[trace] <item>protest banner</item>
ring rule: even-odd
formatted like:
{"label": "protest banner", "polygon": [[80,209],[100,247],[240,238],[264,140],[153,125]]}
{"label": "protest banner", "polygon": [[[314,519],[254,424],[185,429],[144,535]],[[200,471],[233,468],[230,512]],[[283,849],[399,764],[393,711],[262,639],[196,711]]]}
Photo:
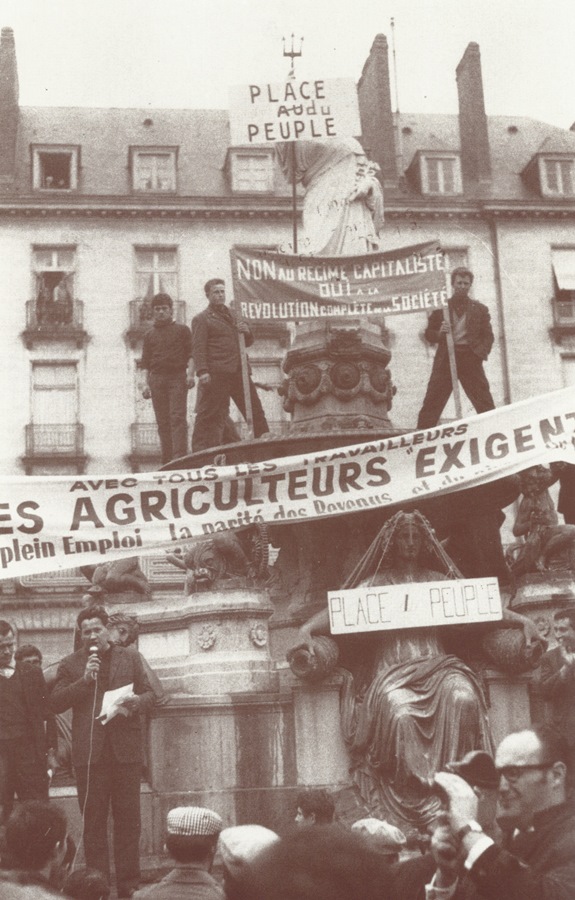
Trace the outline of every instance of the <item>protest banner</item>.
{"label": "protest banner", "polygon": [[231,251],[235,307],[242,318],[253,321],[284,320],[301,321],[320,318],[374,315],[394,315],[426,311],[447,306],[445,259],[437,240],[383,252],[375,252],[359,256],[307,257],[284,254],[271,249],[235,245]]}
{"label": "protest banner", "polygon": [[291,79],[283,83],[260,83],[230,87],[229,95],[231,146],[237,146],[303,140],[325,139],[342,136],[359,136],[361,132],[358,98],[354,79],[339,78],[312,80]]}
{"label": "protest banner", "polygon": [[15,577],[148,553],[189,539],[257,523],[298,522],[389,506],[483,484],[541,463],[562,459],[574,464],[575,394],[567,388],[434,428],[340,448],[253,463],[139,474],[35,477],[15,476],[0,478],[0,576]]}
{"label": "protest banner", "polygon": [[331,634],[343,634],[409,628],[414,628],[496,621],[502,620],[502,607],[497,578],[464,579],[362,587],[328,592],[328,606]]}

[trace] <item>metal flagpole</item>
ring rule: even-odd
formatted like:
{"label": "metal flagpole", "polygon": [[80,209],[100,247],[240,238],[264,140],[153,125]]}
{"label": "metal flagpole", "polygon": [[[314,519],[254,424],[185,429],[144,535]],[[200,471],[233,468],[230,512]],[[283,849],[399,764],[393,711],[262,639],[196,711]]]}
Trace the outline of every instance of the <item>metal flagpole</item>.
{"label": "metal flagpole", "polygon": [[245,410],[245,419],[248,430],[248,439],[254,439],[253,409],[252,406],[250,384],[249,365],[244,334],[240,332],[238,336],[239,338],[239,343],[241,363],[242,382],[243,386]]}
{"label": "metal flagpole", "polygon": [[[461,408],[461,401],[456,362],[455,347],[452,330],[452,326],[450,318],[449,308],[447,305],[443,310],[443,320],[450,326],[446,336],[449,360],[455,411],[457,419],[461,418],[462,413]],[[451,286],[448,273],[446,272],[446,286],[448,297],[451,291]]]}
{"label": "metal flagpole", "polygon": [[[296,142],[292,140],[291,145],[292,190],[292,212],[293,252],[295,256],[298,252],[297,205],[296,161]],[[295,80],[295,58],[302,57],[303,36],[300,40],[300,46],[299,50],[295,50],[294,43],[294,35],[292,32],[291,37],[291,45],[290,49],[286,51],[285,37],[282,39],[283,43],[283,56],[291,59],[291,65],[290,70],[287,76],[288,80]]]}

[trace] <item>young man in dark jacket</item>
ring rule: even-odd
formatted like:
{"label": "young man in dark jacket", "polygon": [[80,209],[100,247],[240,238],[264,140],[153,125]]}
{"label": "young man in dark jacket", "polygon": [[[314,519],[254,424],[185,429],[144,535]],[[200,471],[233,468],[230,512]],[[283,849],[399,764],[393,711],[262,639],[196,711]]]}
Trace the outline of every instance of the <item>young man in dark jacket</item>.
{"label": "young man in dark jacket", "polygon": [[483,369],[483,363],[490,353],[494,340],[489,311],[485,305],[469,298],[469,293],[473,280],[473,272],[460,266],[452,271],[451,276],[453,295],[448,301],[449,323],[445,321],[442,309],[434,310],[430,316],[425,334],[428,343],[438,345],[425,397],[418,418],[417,429],[429,428],[436,425],[452,392],[452,382],[446,334],[451,331],[454,339],[457,375],[466,394],[478,413],[495,408],[488,381]]}
{"label": "young man in dark jacket", "polygon": [[191,334],[188,327],[173,321],[173,301],[169,295],[160,292],[151,299],[154,325],[144,336],[141,366],[147,373],[147,384],[143,391],[144,398],[152,400],[160,439],[162,464],[186,455],[188,451],[187,408],[187,391],[193,384],[191,365]]}
{"label": "young man in dark jacket", "polygon": [[[131,649],[112,645],[107,627],[108,617],[103,607],[90,607],[81,611],[77,620],[83,648],[61,660],[51,698],[52,709],[59,714],[72,707],[72,759],[76,775],[78,798],[84,821],[83,836],[86,861],[88,866],[98,869],[109,879],[107,828],[110,807],[114,824],[114,857],[118,897],[131,897],[139,882],[140,784],[143,760],[141,713],[147,712],[155,703],[154,693],[146,675],[140,654]],[[130,685],[134,690],[122,702],[119,713],[104,724],[100,718],[104,692]]]}
{"label": "young man in dark jacket", "polygon": [[[203,288],[209,301],[207,309],[195,316],[192,322],[192,348],[195,370],[199,383],[199,390],[192,444],[193,452],[221,445],[224,439],[224,429],[228,415],[230,398],[245,418],[246,412],[242,376],[240,342],[239,334],[243,334],[249,347],[254,341],[247,322],[238,321],[234,312],[226,306],[224,280],[215,278],[208,281]],[[255,438],[265,434],[269,429],[256,389],[250,377],[249,384]]]}

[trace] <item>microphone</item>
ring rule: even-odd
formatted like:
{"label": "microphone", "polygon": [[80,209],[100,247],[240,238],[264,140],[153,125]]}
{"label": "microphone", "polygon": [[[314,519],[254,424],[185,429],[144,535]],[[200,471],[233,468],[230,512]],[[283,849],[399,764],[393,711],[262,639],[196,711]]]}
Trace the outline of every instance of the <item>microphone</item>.
{"label": "microphone", "polygon": [[[93,643],[89,645],[88,649],[89,655],[96,654],[100,655],[99,654],[99,646],[95,643]],[[92,676],[94,681],[98,680],[97,679],[98,673],[96,672],[92,672]]]}

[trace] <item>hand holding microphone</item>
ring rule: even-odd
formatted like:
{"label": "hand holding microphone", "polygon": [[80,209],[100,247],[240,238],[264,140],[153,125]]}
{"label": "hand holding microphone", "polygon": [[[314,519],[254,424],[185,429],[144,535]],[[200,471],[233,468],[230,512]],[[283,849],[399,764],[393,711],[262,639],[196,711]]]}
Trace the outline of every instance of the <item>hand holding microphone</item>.
{"label": "hand holding microphone", "polygon": [[99,647],[95,642],[89,645],[88,652],[89,654],[84,674],[84,680],[88,682],[91,681],[97,681],[100,666]]}

